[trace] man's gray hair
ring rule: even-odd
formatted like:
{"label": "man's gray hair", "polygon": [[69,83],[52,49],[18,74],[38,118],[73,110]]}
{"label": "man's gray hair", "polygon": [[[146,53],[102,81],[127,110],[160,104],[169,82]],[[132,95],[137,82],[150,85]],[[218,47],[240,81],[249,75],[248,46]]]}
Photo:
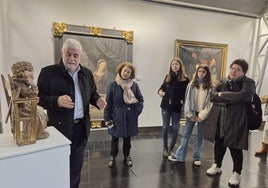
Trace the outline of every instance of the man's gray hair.
{"label": "man's gray hair", "polygon": [[63,44],[61,51],[63,52],[65,49],[69,48],[79,50],[82,54],[82,47],[81,43],[77,40],[76,39],[68,38],[68,40],[67,38]]}

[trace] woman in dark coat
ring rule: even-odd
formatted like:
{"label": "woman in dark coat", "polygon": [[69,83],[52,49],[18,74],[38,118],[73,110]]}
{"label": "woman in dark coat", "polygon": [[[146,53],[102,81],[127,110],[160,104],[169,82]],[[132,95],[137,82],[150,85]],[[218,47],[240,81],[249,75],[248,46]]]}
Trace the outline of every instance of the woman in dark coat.
{"label": "woman in dark coat", "polygon": [[204,139],[211,141],[215,141],[214,150],[214,157],[215,163],[207,171],[207,175],[214,175],[222,172],[221,171],[222,161],[228,146],[233,160],[233,173],[228,183],[235,186],[240,183],[240,176],[242,168],[243,158],[243,154],[242,150],[248,150],[248,132],[246,113],[244,103],[251,100],[255,92],[255,84],[253,80],[245,76],[248,69],[248,65],[246,61],[242,59],[236,59],[230,66],[230,70],[228,78],[221,79],[212,91],[210,99],[213,103],[213,106],[208,116],[204,127],[203,134]]}
{"label": "woman in dark coat", "polygon": [[[183,66],[183,62],[178,58],[175,58],[171,60],[169,67],[169,71],[159,89],[158,90],[158,95],[162,98],[160,106],[161,107],[162,121],[163,151],[163,155],[162,153],[163,158],[166,158],[172,154],[176,142],[179,129],[179,124],[181,117],[181,110],[184,102],[185,94],[186,89],[189,82],[189,78],[187,77]],[[170,124],[170,120],[172,123],[172,137],[170,142],[170,146],[168,149],[168,135]]]}
{"label": "woman in dark coat", "polygon": [[106,95],[107,105],[104,111],[104,117],[105,123],[108,127],[108,134],[112,135],[111,148],[111,158],[108,165],[109,167],[113,167],[115,164],[115,159],[118,153],[118,142],[120,137],[124,138],[123,139],[123,145],[124,163],[129,167],[133,165],[130,155],[131,141],[131,137],[138,135],[138,117],[141,113],[143,108],[143,97],[137,83],[132,80],[135,78],[135,69],[132,63],[124,62],[117,67],[117,74],[115,80],[108,86]]}

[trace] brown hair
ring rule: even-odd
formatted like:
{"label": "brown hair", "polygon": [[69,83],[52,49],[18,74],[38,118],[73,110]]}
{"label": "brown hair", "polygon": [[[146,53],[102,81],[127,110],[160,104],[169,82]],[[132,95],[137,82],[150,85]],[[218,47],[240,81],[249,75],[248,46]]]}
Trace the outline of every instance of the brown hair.
{"label": "brown hair", "polygon": [[244,73],[246,74],[246,73],[248,69],[248,63],[243,59],[237,59],[235,60],[231,63],[230,68],[235,64],[240,65],[241,66]]}
{"label": "brown hair", "polygon": [[130,78],[133,79],[136,77],[136,70],[133,64],[129,62],[124,62],[120,64],[119,64],[116,70],[116,74],[117,72],[121,77],[121,72],[124,67],[129,67],[131,69],[131,73]]}
{"label": "brown hair", "polygon": [[199,65],[196,70],[193,76],[193,80],[191,85],[192,87],[196,87],[199,88],[200,86],[198,80],[198,73],[199,69],[203,69],[206,70],[207,73],[206,74],[204,78],[204,84],[202,86],[203,89],[213,88],[212,87],[211,74],[208,66],[206,65]]}
{"label": "brown hair", "polygon": [[[178,58],[173,58],[170,63],[170,65],[169,72],[165,80],[167,82],[171,82],[173,77],[176,77],[176,80],[179,81],[183,81],[187,79],[188,78],[185,72],[185,71],[182,60]],[[177,73],[176,73],[173,71],[172,70],[171,66],[173,61],[175,61],[179,63],[180,65],[180,67]]]}

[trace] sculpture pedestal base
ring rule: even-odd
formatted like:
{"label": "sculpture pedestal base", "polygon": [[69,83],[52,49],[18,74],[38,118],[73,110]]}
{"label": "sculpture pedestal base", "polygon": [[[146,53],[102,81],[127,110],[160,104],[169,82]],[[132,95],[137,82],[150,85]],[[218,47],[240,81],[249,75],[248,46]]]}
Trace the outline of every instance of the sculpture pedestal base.
{"label": "sculpture pedestal base", "polygon": [[1,187],[16,188],[22,187],[33,188],[46,188],[50,187],[69,188],[70,186],[69,169],[70,141],[66,138],[59,132],[53,127],[48,127],[47,129],[50,135],[47,139],[38,140],[35,144],[22,146],[17,146],[16,141],[11,133],[0,134],[0,171]]}

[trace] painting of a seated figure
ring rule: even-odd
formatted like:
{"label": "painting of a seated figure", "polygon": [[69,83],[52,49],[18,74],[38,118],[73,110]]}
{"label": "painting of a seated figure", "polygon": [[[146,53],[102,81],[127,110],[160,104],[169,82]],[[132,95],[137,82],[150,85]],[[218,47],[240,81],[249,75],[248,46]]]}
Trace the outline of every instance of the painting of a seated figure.
{"label": "painting of a seated figure", "polygon": [[[13,82],[15,90],[17,91],[19,95],[18,97],[21,98],[32,98],[37,97],[38,93],[38,87],[34,84],[33,68],[32,64],[29,62],[23,61],[13,64],[11,68],[13,76],[12,77]],[[41,106],[37,106],[36,120],[36,124],[37,130],[36,139],[43,139],[48,137],[49,135],[48,131],[47,130],[46,131],[48,118],[44,110]],[[30,116],[31,108],[31,104],[29,103],[22,103],[20,104],[19,105],[19,109],[20,115],[26,117]]]}

